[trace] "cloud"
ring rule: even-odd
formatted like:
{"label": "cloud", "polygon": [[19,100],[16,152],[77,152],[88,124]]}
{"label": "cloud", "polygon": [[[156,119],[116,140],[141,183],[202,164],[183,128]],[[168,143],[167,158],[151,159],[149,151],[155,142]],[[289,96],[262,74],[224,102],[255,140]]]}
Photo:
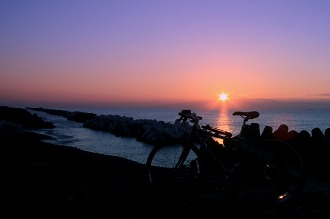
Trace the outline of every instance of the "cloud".
{"label": "cloud", "polygon": [[[259,98],[261,99],[244,99],[240,100],[240,110],[259,110],[263,109],[267,110],[272,109],[325,109],[329,110],[330,108],[330,98],[320,99],[304,99],[306,100],[300,99],[263,99]],[[329,94],[323,96],[330,97],[330,93],[327,93]]]}
{"label": "cloud", "polygon": [[321,93],[316,95],[320,96],[325,97],[330,97],[330,93]]}
{"label": "cloud", "polygon": [[323,97],[321,98],[326,97],[330,97],[330,92],[328,93],[317,93],[308,95],[308,96],[312,96]]}

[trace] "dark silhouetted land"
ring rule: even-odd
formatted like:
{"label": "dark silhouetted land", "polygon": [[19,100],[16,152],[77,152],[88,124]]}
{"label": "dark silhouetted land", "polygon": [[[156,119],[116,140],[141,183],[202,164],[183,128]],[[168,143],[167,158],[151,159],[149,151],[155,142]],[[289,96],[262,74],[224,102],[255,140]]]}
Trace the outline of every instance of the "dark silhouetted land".
{"label": "dark silhouetted land", "polygon": [[214,199],[210,196],[187,199],[172,194],[152,191],[148,185],[144,165],[123,158],[87,152],[74,148],[46,143],[41,140],[49,137],[29,132],[25,128],[23,132],[15,133],[2,133],[0,137],[2,170],[1,178],[2,184],[2,218],[18,218],[18,216],[26,218],[137,218],[227,218],[231,217],[256,218],[330,218],[330,192],[327,181],[318,183],[311,179],[303,193],[296,199],[289,203],[276,206],[268,206],[264,208],[251,205],[241,200],[233,201]]}

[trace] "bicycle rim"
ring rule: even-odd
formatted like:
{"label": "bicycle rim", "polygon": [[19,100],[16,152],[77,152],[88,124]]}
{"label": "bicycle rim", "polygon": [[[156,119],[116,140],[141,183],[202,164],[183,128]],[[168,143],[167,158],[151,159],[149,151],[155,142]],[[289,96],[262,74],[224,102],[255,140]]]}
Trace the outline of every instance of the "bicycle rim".
{"label": "bicycle rim", "polygon": [[150,153],[148,157],[146,165],[148,177],[150,183],[154,188],[164,192],[172,191],[178,192],[181,194],[194,193],[196,189],[199,182],[200,174],[198,159],[199,150],[193,145],[188,148],[184,148],[183,146],[179,145],[166,145],[164,146],[155,146]]}
{"label": "bicycle rim", "polygon": [[271,203],[281,203],[293,198],[302,188],[304,183],[304,173],[302,161],[298,154],[288,143],[276,140],[270,139],[260,141],[252,145],[254,151],[250,154],[240,169],[240,174],[239,176],[241,184],[249,198],[255,202],[264,204]]}

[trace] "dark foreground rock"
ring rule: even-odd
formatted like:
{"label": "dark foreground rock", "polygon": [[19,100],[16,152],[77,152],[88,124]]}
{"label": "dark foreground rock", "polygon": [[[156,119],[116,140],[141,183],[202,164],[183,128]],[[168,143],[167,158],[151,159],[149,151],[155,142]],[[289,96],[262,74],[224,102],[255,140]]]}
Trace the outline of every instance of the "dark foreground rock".
{"label": "dark foreground rock", "polygon": [[[322,182],[308,174],[306,187],[301,194],[290,202],[274,206],[256,206],[244,200],[234,199],[230,197],[213,199],[212,194],[201,196],[195,196],[183,197],[179,195],[180,191],[153,191],[147,181],[145,166],[141,164],[123,158],[87,152],[74,148],[46,143],[41,140],[49,137],[32,133],[26,128],[19,132],[0,132],[1,190],[1,218],[78,218],[84,219],[111,218],[233,218],[237,217],[246,218],[330,218],[330,205],[329,172],[327,167],[317,175],[323,175]],[[14,124],[20,124],[20,120],[16,119]]]}
{"label": "dark foreground rock", "polygon": [[22,134],[10,135],[1,135],[0,139],[2,168],[3,168],[1,180],[4,184],[1,189],[3,207],[2,218],[16,218],[20,216],[26,218],[181,218],[231,218],[237,216],[248,218],[301,218],[330,217],[330,205],[329,190],[318,190],[317,188],[310,192],[306,191],[293,201],[282,205],[261,208],[239,200],[232,201],[226,200],[215,200],[210,197],[204,197],[187,199],[181,198],[174,193],[165,193],[152,191],[146,180],[145,169],[144,165],[118,157],[103,155],[87,152],[74,148],[45,143],[39,140],[46,137],[32,133],[26,132]]}
{"label": "dark foreground rock", "polygon": [[54,126],[51,122],[47,122],[42,119],[42,118],[37,116],[36,114],[32,114],[25,109],[21,108],[17,108],[5,106],[0,106],[0,121],[4,121],[12,123],[19,125],[23,128],[26,129],[47,128],[53,128]]}
{"label": "dark foreground rock", "polygon": [[27,109],[44,112],[48,113],[48,114],[60,116],[64,117],[71,121],[74,121],[83,123],[96,117],[97,115],[93,113],[89,113],[77,111],[72,111],[74,112],[64,110],[54,109],[47,109],[40,107],[37,108],[27,107]]}
{"label": "dark foreground rock", "polygon": [[114,215],[129,215],[131,211],[143,210],[145,196],[146,192],[144,170],[143,165],[125,159],[90,153],[82,151],[78,149],[44,143],[39,140],[41,136],[31,133],[24,133],[15,135],[1,136],[1,161],[4,161],[5,167],[5,173],[2,177],[2,181],[6,183],[6,187],[2,187],[7,195],[5,203],[9,205],[10,212],[10,216],[21,214],[28,218],[108,218]]}

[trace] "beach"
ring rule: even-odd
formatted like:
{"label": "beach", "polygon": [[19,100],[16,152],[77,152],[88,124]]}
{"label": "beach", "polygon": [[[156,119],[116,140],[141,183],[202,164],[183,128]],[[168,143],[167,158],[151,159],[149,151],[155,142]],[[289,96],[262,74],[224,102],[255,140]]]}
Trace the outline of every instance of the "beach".
{"label": "beach", "polygon": [[227,218],[237,216],[247,218],[273,218],[277,217],[290,218],[325,218],[330,216],[330,192],[327,181],[318,182],[311,178],[313,185],[309,184],[305,190],[295,199],[290,202],[274,206],[268,206],[263,209],[240,200],[230,201],[226,200],[212,199],[211,196],[187,199],[171,194],[153,191],[148,184],[144,165],[133,161],[118,157],[88,152],[75,148],[42,142],[48,136],[37,134],[24,129],[24,132],[0,134],[2,168],[4,168],[2,180],[5,184],[2,187],[4,196],[2,196],[4,205],[3,218],[15,218],[19,217],[32,218]]}

